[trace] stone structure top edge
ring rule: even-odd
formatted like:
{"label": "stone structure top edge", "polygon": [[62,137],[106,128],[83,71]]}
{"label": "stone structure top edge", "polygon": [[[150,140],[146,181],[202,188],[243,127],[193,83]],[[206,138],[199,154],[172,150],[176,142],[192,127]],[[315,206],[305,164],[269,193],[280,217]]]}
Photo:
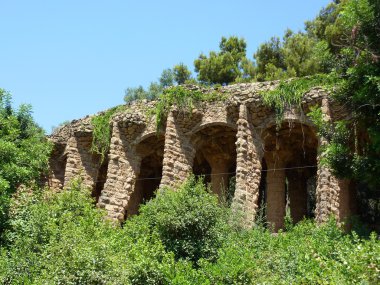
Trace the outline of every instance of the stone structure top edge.
{"label": "stone structure top edge", "polygon": [[[226,93],[230,95],[222,104],[235,106],[242,104],[262,104],[260,92],[272,90],[276,88],[281,81],[277,80],[275,81],[271,81],[248,83],[240,83],[218,87],[209,87],[194,85],[183,85],[183,87],[192,90],[197,90],[203,92],[215,92]],[[147,118],[148,111],[156,105],[157,101],[140,100],[128,103],[124,105],[125,109],[115,113],[111,120],[111,124],[114,122],[126,126],[130,124],[135,124],[139,125],[148,124],[151,118]],[[105,110],[93,115],[88,115],[83,118],[73,120],[69,123],[57,128],[48,138],[55,143],[61,144],[65,144],[70,137],[77,136],[84,136],[91,135],[93,128],[90,120],[95,116],[103,114],[108,110]],[[301,104],[308,104],[319,101],[324,97],[328,97],[328,92],[320,87],[315,87],[305,94]],[[206,108],[208,104],[215,104],[215,102],[205,102]],[[221,102],[217,102],[219,105]]]}

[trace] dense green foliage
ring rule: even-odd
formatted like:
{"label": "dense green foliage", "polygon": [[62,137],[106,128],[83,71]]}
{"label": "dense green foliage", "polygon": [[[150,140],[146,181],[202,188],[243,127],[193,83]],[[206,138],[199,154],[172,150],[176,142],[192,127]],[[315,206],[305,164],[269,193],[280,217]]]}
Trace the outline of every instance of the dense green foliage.
{"label": "dense green foliage", "polygon": [[127,88],[125,92],[124,101],[127,103],[137,100],[156,100],[163,93],[164,89],[172,86],[186,84],[184,83],[192,82],[191,73],[187,66],[181,63],[176,65],[171,70],[170,68],[163,70],[158,82],[151,82],[147,90],[140,86],[136,88]]}
{"label": "dense green foliage", "polygon": [[201,181],[197,181],[192,177],[184,183],[180,189],[175,192],[169,189],[163,189],[161,193],[152,201],[147,205],[142,206],[140,218],[148,221],[150,227],[156,229],[162,242],[167,250],[173,252],[177,259],[187,259],[196,264],[200,258],[210,260],[214,260],[217,255],[217,249],[221,244],[222,240],[223,220],[224,214],[222,208],[218,206],[218,201],[217,197],[209,194]]}
{"label": "dense green foliage", "polygon": [[[372,0],[361,0],[359,1],[342,1],[339,16],[329,28],[330,34],[335,40],[336,49],[335,53],[337,69],[342,79],[340,86],[335,95],[336,99],[343,103],[351,115],[350,120],[340,121],[330,128],[330,146],[327,150],[327,160],[338,176],[350,177],[366,183],[372,188],[379,189],[380,183],[380,2]],[[350,126],[354,126],[355,132],[349,132]]]}
{"label": "dense green foliage", "polygon": [[203,54],[199,55],[199,58],[194,61],[195,71],[198,72],[198,80],[201,82],[211,84],[227,84],[247,75],[246,72],[246,43],[244,39],[233,36],[228,38],[222,37],[219,47],[221,51],[217,52],[211,51],[208,57]]}
{"label": "dense green foliage", "polygon": [[178,64],[173,67],[173,71],[174,81],[179,85],[185,84],[187,81],[191,79],[191,73],[187,66],[182,63]]}
{"label": "dense green foliage", "polygon": [[309,221],[304,221],[290,230],[274,235],[261,226],[248,230],[236,227],[230,223],[232,213],[217,202],[216,197],[208,193],[203,184],[191,178],[176,191],[168,189],[158,193],[157,197],[142,207],[139,215],[127,220],[122,229],[105,221],[102,211],[94,207],[89,191],[81,186],[80,181],[75,181],[64,191],[59,193],[46,190],[32,193],[22,192],[12,202],[11,229],[6,232],[8,248],[3,248],[0,257],[0,279],[2,284],[260,284],[377,284],[380,270],[380,242],[373,233],[369,239],[361,239],[354,233],[345,235],[333,221],[320,227]]}
{"label": "dense green foliage", "polygon": [[48,163],[48,158],[52,147],[46,141],[43,130],[34,122],[31,115],[32,111],[30,105],[21,105],[17,111],[11,106],[11,95],[2,89],[0,89],[0,235],[7,225],[9,201],[11,196],[17,189],[21,185],[30,186],[40,180],[42,173],[46,172]]}

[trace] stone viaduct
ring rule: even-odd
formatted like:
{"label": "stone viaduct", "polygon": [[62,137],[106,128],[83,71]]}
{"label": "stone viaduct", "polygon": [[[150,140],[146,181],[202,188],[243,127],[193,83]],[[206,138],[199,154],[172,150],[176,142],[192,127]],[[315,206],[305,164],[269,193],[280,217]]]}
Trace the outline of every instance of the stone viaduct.
{"label": "stone viaduct", "polygon": [[[210,183],[212,191],[222,199],[231,177],[236,176],[236,183],[232,206],[240,209],[244,212],[249,223],[253,222],[260,209],[265,209],[267,220],[277,230],[283,227],[286,207],[289,207],[293,221],[297,222],[304,217],[314,217],[319,222],[325,222],[331,214],[339,220],[344,220],[354,209],[355,200],[350,182],[336,179],[325,165],[319,163],[324,154],[318,149],[327,141],[322,137],[318,137],[315,127],[306,115],[312,106],[319,105],[326,120],[335,120],[342,116],[340,109],[329,97],[327,92],[320,88],[314,88],[303,96],[301,108],[289,106],[285,111],[282,124],[276,124],[276,115],[273,109],[264,104],[260,91],[274,89],[279,82],[259,83],[239,84],[222,87],[217,91],[223,94],[228,94],[228,100],[200,104],[190,111],[181,111],[174,105],[166,118],[164,130],[157,131],[154,117],[148,115],[147,108],[153,108],[156,102],[136,102],[129,105],[126,110],[113,116],[111,122],[112,132],[109,153],[102,162],[100,156],[91,152],[92,134],[91,117],[75,120],[54,132],[49,138],[55,145],[50,162],[49,185],[54,188],[63,188],[75,176],[81,175],[86,185],[91,188],[98,206],[105,209],[111,219],[122,221],[131,215],[138,213],[139,205],[154,196],[155,190],[163,186],[174,186],[184,180],[189,174],[204,175],[206,182]],[[200,87],[187,86],[187,88],[200,89]]]}

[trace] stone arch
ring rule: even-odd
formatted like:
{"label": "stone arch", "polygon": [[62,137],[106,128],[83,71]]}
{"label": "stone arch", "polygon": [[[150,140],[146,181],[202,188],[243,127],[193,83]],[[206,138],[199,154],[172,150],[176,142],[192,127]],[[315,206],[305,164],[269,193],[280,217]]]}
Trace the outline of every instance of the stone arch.
{"label": "stone arch", "polygon": [[140,161],[140,166],[136,173],[136,178],[134,190],[129,199],[127,206],[125,210],[126,212],[125,216],[126,218],[138,213],[139,208],[141,204],[149,200],[155,196],[155,192],[159,186],[161,180],[163,164],[164,146],[164,138],[161,134],[159,137],[156,133],[151,133],[135,141],[137,143],[135,147],[136,153]]}
{"label": "stone arch", "polygon": [[[313,122],[305,115],[303,114],[285,113],[284,116],[281,121],[281,125],[286,124],[288,124],[290,129],[291,128],[293,124],[301,124],[310,128],[314,131],[313,132],[316,136],[315,126]],[[264,131],[273,127],[273,126],[277,126],[277,122],[276,115],[272,114],[260,124],[259,129],[263,130]]]}
{"label": "stone arch", "polygon": [[318,139],[314,128],[299,121],[293,120],[284,122],[280,125],[269,125],[262,133],[264,152],[264,157],[267,167],[265,178],[266,185],[265,190],[267,218],[268,222],[274,225],[274,230],[278,230],[284,226],[284,219],[286,207],[290,207],[290,213],[294,223],[301,220],[305,217],[312,217],[313,213],[310,206],[311,198],[311,192],[315,191],[315,177],[317,173],[317,159]]}
{"label": "stone arch", "polygon": [[223,121],[215,121],[211,122],[206,122],[199,125],[193,128],[191,131],[192,134],[195,134],[200,131],[206,128],[208,128],[216,126],[225,127],[236,131],[236,125],[234,124]]}
{"label": "stone arch", "polygon": [[225,199],[225,196],[229,181],[235,174],[236,170],[236,149],[235,145],[236,139],[236,128],[230,124],[224,123],[217,123],[213,122],[197,127],[194,131],[191,140],[194,149],[193,172],[196,175],[204,175],[206,183],[210,183],[212,192],[218,195],[220,199]]}

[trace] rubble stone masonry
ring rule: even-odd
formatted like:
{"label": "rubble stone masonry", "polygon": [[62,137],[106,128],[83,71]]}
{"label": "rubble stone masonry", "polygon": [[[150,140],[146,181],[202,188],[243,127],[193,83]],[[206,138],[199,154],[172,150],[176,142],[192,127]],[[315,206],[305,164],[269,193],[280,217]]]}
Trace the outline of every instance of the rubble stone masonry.
{"label": "rubble stone masonry", "polygon": [[[231,177],[236,176],[236,185],[231,207],[241,210],[245,214],[247,225],[252,225],[259,210],[265,211],[268,222],[277,230],[283,227],[286,208],[290,206],[292,217],[297,221],[309,215],[310,181],[316,181],[314,188],[316,200],[315,218],[319,222],[325,222],[331,214],[342,220],[350,214],[350,205],[354,196],[349,193],[349,181],[341,181],[333,176],[330,170],[320,163],[324,154],[318,148],[328,141],[317,135],[315,127],[306,115],[311,106],[317,105],[321,107],[326,120],[333,120],[338,117],[337,108],[324,90],[316,87],[303,96],[301,108],[287,106],[281,126],[276,121],[276,113],[262,102],[261,91],[271,90],[277,86],[278,82],[239,84],[222,87],[216,91],[228,99],[214,102],[202,102],[192,110],[183,111],[173,105],[162,128],[157,131],[156,120],[146,110],[154,107],[155,102],[134,102],[127,106],[125,111],[115,114],[110,122],[112,133],[109,151],[106,158],[102,161],[100,156],[91,152],[92,134],[91,116],[76,120],[54,132],[50,137],[55,146],[50,159],[51,171],[49,181],[51,187],[63,189],[74,177],[81,176],[85,184],[91,189],[99,207],[106,209],[110,219],[121,221],[138,212],[138,206],[153,196],[158,187],[174,187],[186,179],[191,173],[203,175],[214,193],[223,199],[226,194]],[[191,89],[207,90],[194,86],[185,86]]]}

